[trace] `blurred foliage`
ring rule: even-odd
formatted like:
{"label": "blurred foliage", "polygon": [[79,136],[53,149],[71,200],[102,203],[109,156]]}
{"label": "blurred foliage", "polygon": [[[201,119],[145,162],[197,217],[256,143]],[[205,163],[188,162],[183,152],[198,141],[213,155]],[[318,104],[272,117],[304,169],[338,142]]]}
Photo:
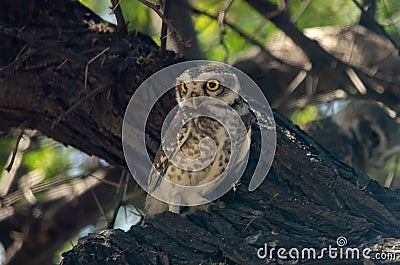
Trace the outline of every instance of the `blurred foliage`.
{"label": "blurred foliage", "polygon": [[29,150],[24,154],[23,159],[22,165],[27,167],[28,171],[39,170],[45,173],[45,179],[48,179],[58,175],[66,171],[68,164],[68,152],[64,155],[61,149],[62,147],[56,143],[48,142],[48,139],[40,137],[37,141],[38,141],[37,146],[35,146],[34,150]]}
{"label": "blurred foliage", "polygon": [[15,145],[15,140],[12,138],[8,137],[6,138],[0,138],[0,172],[2,172],[7,165],[8,159]]}
{"label": "blurred foliage", "polygon": [[357,23],[358,20],[361,13],[352,1],[346,0],[333,0],[329,1],[323,0],[289,0],[288,3],[292,18],[296,19],[296,24],[300,29],[333,25],[342,26]]}
{"label": "blurred foliage", "polygon": [[26,167],[28,171],[39,170],[45,173],[45,180],[61,175],[73,177],[83,174],[89,170],[88,163],[87,163],[90,158],[89,156],[71,147],[67,147],[41,135],[37,140],[36,138],[33,147],[26,151],[23,157],[22,165]]}
{"label": "blurred foliage", "polygon": [[[268,36],[277,31],[275,26],[271,22],[267,21],[259,14],[253,11],[252,8],[242,1],[234,1],[226,13],[226,20],[236,25],[245,33],[262,43],[266,42]],[[204,50],[208,59],[220,61],[224,59],[225,55],[220,42],[220,27],[216,20],[206,17],[203,15],[198,15],[193,17],[194,21],[195,27],[202,50]],[[229,57],[229,62],[233,62],[243,56],[253,46],[247,42],[227,26],[225,26],[226,32],[223,37],[228,49]],[[190,1],[192,6],[217,16],[225,1],[206,0],[204,1]]]}
{"label": "blurred foliage", "polygon": [[395,154],[386,162],[383,168],[379,167],[378,166],[376,170],[373,174],[373,178],[376,180],[383,186],[385,185],[389,175],[394,174],[392,182],[390,183],[390,187],[399,189],[400,185],[400,156],[397,154]]}
{"label": "blurred foliage", "polygon": [[316,120],[325,118],[326,117],[334,115],[346,107],[351,101],[347,99],[336,100],[331,102],[312,105],[309,105],[303,108],[296,109],[289,117],[294,124],[299,125]]}
{"label": "blurred foliage", "polygon": [[[63,253],[71,250],[74,246],[78,244],[78,240],[80,236],[81,235],[77,235],[72,238],[69,239],[69,241],[65,242],[65,244],[59,249],[54,252],[53,263],[56,264],[60,264],[62,260],[63,256],[62,255]],[[86,235],[82,235],[82,236],[86,236],[87,234]]]}
{"label": "blurred foliage", "polygon": [[398,1],[392,0],[380,0],[379,2],[378,0],[377,20],[380,24],[384,26],[385,30],[390,34],[398,38],[400,35],[400,6]]}
{"label": "blurred foliage", "polygon": [[294,124],[298,125],[315,120],[316,120],[322,117],[322,116],[319,109],[317,105],[312,105],[296,110],[292,113],[290,118]]}
{"label": "blurred foliage", "polygon": [[[35,178],[35,183],[46,181],[60,176],[75,177],[85,175],[95,167],[100,165],[99,161],[78,150],[71,147],[67,147],[51,139],[44,136],[30,136],[31,144],[27,150],[23,151],[22,162],[18,169],[16,177],[14,182],[11,186],[11,190],[15,190],[18,180],[24,176],[28,179]],[[0,154],[1,160],[0,177],[5,175],[1,174],[5,169],[6,164],[15,147],[17,136],[13,136],[6,138],[0,138]],[[26,202],[24,198],[19,204]],[[24,138],[29,137],[28,135],[23,135]],[[40,193],[34,195],[40,197]]]}

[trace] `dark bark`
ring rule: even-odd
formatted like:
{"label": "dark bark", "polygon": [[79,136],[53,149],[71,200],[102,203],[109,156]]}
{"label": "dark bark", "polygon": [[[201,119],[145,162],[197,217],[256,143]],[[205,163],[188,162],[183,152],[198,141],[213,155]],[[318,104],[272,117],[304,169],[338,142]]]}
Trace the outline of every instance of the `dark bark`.
{"label": "dark bark", "polygon": [[[394,210],[399,199],[397,195],[382,188],[360,172],[338,161],[290,122],[276,113],[278,145],[272,170],[260,188],[253,192],[247,192],[245,175],[237,193],[231,192],[222,198],[224,206],[220,203],[212,206],[210,212],[197,212],[184,216],[164,213],[125,234],[120,231],[110,231],[83,239],[74,249],[66,254],[63,264],[193,264],[217,262],[225,262],[229,264],[243,264],[258,263],[255,249],[266,243],[274,242],[281,247],[325,247],[335,241],[338,236],[346,236],[351,246],[357,246],[379,237],[400,237],[399,220],[388,210]],[[121,141],[121,128],[125,107],[134,91],[146,77],[165,66],[181,60],[173,53],[160,54],[158,48],[150,38],[139,33],[121,34],[114,27],[104,23],[95,15],[75,1],[59,1],[40,0],[36,1],[3,1],[0,13],[0,64],[0,130],[15,127],[34,128],[62,143],[73,146],[87,153],[102,157],[116,167],[125,167]],[[173,104],[172,95],[167,95],[155,111],[156,117],[150,121],[148,131],[150,152],[155,154],[159,137],[158,129],[164,115]],[[254,139],[250,167],[255,164],[259,142]],[[40,258],[30,258],[26,254],[17,263],[40,263]],[[29,8],[21,11],[20,7],[29,2]],[[88,77],[85,83],[85,69],[88,65]],[[90,60],[97,55],[101,56],[89,64]],[[43,247],[33,251],[45,251]]]}

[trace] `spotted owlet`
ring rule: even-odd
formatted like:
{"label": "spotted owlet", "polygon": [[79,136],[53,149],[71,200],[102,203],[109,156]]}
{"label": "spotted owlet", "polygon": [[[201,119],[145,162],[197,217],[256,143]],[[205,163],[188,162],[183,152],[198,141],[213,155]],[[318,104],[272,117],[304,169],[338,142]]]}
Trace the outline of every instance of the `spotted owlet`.
{"label": "spotted owlet", "polygon": [[[160,147],[153,164],[159,174],[150,173],[149,182],[149,195],[147,196],[145,208],[146,213],[145,217],[151,217],[160,212],[169,211],[180,213],[181,207],[177,205],[165,203],[151,196],[152,192],[158,188],[163,178],[183,186],[199,186],[210,182],[218,178],[226,168],[231,157],[231,150],[233,146],[239,150],[235,164],[242,162],[248,155],[250,144],[251,125],[255,118],[246,101],[240,95],[240,85],[238,77],[226,66],[215,64],[210,64],[191,68],[183,72],[176,80],[176,98],[179,103],[189,100],[193,101],[191,107],[197,109],[196,102],[205,97],[210,97],[221,102],[235,111],[244,129],[243,141],[235,142],[230,139],[231,133],[218,121],[226,122],[224,116],[225,110],[213,101],[209,103],[200,102],[207,111],[221,118],[219,121],[208,116],[199,116],[191,119],[184,123],[178,137],[175,133],[176,149],[179,148],[189,163],[178,160],[178,164],[184,164],[183,168],[173,163],[166,154],[164,148]],[[200,140],[210,138],[214,143],[215,156],[206,167],[198,170],[189,162],[200,158],[203,151],[207,152],[212,146]],[[168,191],[167,198],[180,195],[173,191]],[[172,150],[173,157],[179,150]],[[178,108],[184,108],[180,104]],[[233,124],[233,128],[238,127]]]}

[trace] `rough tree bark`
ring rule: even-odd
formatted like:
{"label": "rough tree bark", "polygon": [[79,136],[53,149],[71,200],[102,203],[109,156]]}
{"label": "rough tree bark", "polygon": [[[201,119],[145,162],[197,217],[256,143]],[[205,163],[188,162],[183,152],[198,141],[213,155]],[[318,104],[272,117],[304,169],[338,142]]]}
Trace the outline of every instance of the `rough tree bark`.
{"label": "rough tree bark", "polygon": [[[110,230],[83,238],[73,250],[64,254],[63,264],[207,264],[221,262],[229,264],[265,264],[257,256],[256,249],[265,243],[286,248],[295,247],[312,247],[321,248],[333,245],[338,236],[346,236],[350,246],[360,246],[380,238],[400,238],[399,209],[399,195],[383,188],[363,174],[337,160],[281,115],[275,113],[278,143],[273,168],[259,190],[249,193],[246,187],[248,180],[245,175],[237,192],[230,192],[221,199],[224,203],[215,204],[209,212],[198,212],[183,216],[167,213],[161,214],[148,221],[145,226],[135,226],[127,233],[117,230]],[[12,127],[34,128],[62,143],[73,146],[87,153],[101,157],[116,167],[125,168],[121,142],[121,127],[125,108],[132,94],[145,78],[163,67],[182,60],[173,53],[159,53],[158,48],[150,38],[135,32],[125,36],[75,1],[64,0],[55,2],[49,0],[19,1],[3,0],[0,12],[0,129],[6,130]],[[172,96],[168,94],[156,110],[159,115],[148,124],[149,150],[154,153],[158,145],[159,133],[157,129],[163,117],[173,104]],[[259,143],[255,140],[252,147],[252,155],[249,168],[255,163]],[[12,261],[14,265],[29,261],[30,256],[24,256]],[[40,263],[40,259],[31,259],[36,263]]]}

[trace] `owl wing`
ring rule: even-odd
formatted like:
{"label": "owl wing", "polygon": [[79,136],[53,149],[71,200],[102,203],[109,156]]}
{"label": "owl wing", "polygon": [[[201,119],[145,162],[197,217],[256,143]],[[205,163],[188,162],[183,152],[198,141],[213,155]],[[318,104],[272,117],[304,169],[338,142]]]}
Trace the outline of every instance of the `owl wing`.
{"label": "owl wing", "polygon": [[240,117],[246,129],[246,133],[242,134],[236,134],[237,138],[238,136],[237,142],[233,143],[235,145],[239,148],[237,155],[234,160],[235,162],[231,167],[228,173],[224,172],[218,179],[215,185],[211,189],[206,191],[204,195],[205,198],[208,198],[211,193],[218,193],[223,194],[226,186],[218,184],[228,177],[231,181],[231,183],[235,183],[242,177],[240,173],[241,173],[242,168],[248,161],[248,156],[250,151],[252,128],[252,126],[257,124],[258,120],[251,108],[245,100],[240,99],[240,103],[242,107],[245,106],[247,110],[244,114],[240,115]]}
{"label": "owl wing", "polygon": [[[162,142],[156,155],[153,163],[153,167],[150,173],[149,178],[149,182],[148,192],[151,194],[160,186],[162,179],[171,163],[164,151],[164,149],[168,150],[172,150],[171,158],[175,157],[177,153],[186,142],[190,134],[186,123],[183,127],[181,118],[175,117],[169,125],[168,128],[163,136]],[[177,135],[171,132],[177,131],[181,127],[180,133]]]}

